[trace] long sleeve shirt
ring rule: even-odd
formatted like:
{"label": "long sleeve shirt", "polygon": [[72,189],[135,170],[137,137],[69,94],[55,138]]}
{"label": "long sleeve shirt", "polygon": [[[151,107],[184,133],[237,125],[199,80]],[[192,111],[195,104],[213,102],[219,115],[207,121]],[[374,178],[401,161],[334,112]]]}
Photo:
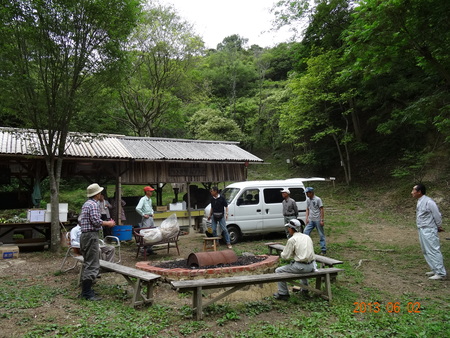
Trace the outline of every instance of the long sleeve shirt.
{"label": "long sleeve shirt", "polygon": [[285,247],[280,256],[284,259],[293,259],[298,262],[305,263],[313,261],[315,257],[314,254],[313,242],[309,236],[301,233],[296,232],[291,238],[289,238]]}
{"label": "long sleeve shirt", "polygon": [[283,211],[283,216],[298,216],[298,208],[296,202],[291,198],[287,198],[282,201]]}
{"label": "long sleeve shirt", "polygon": [[102,227],[103,222],[101,218],[101,215],[98,202],[91,198],[84,203],[82,208],[80,224],[82,232],[99,231]]}
{"label": "long sleeve shirt", "polygon": [[80,246],[81,227],[78,225],[77,224],[70,232],[70,236],[71,246],[79,248]]}
{"label": "long sleeve shirt", "polygon": [[436,204],[432,199],[425,195],[424,195],[417,200],[416,215],[416,222],[418,228],[431,227],[439,227],[442,223],[442,218],[438,208]]}
{"label": "long sleeve shirt", "polygon": [[108,209],[112,208],[112,205],[106,200],[104,200],[99,202],[99,206],[101,214],[105,214],[106,215],[106,219],[110,219],[111,218],[110,214],[110,210]]}
{"label": "long sleeve shirt", "polygon": [[136,207],[136,212],[142,216],[147,215],[153,215],[154,212],[152,206],[152,202],[151,198],[147,197],[148,196],[143,196]]}

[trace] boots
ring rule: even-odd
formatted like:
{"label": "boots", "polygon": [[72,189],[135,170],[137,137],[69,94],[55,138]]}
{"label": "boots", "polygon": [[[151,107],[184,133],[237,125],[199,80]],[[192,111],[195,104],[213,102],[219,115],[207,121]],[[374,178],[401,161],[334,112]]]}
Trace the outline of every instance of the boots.
{"label": "boots", "polygon": [[101,298],[96,296],[92,288],[93,281],[91,280],[83,280],[82,283],[82,289],[81,298],[84,299],[92,301],[97,301],[101,300]]}

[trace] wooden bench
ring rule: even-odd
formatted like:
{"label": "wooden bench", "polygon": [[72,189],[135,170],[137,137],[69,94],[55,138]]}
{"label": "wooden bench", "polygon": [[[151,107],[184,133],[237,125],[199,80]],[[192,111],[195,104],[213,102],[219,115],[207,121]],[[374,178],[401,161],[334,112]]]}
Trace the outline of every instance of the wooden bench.
{"label": "wooden bench", "polygon": [[[329,267],[333,267],[338,264],[343,264],[343,261],[337,260],[324,256],[319,255],[315,255],[315,261],[320,264],[321,269],[322,268]],[[278,255],[284,250],[285,246],[278,243],[264,243],[268,246],[269,250],[269,255],[272,255],[273,251],[275,250]]]}
{"label": "wooden bench", "polygon": [[[199,320],[203,318],[203,308],[208,306],[217,301],[246,286],[260,284],[284,281],[299,285],[300,283],[294,281],[299,279],[316,278],[316,283],[315,288],[302,285],[302,288],[307,289],[321,296],[329,301],[332,300],[331,284],[330,275],[344,270],[336,268],[327,268],[317,270],[319,271],[303,274],[281,273],[276,273],[216,278],[195,280],[173,281],[171,283],[173,288],[180,292],[189,291],[193,291],[193,309],[196,319]],[[219,288],[230,288],[211,300],[203,304],[202,299],[202,290],[207,289],[217,289]],[[321,290],[322,277],[325,277],[325,291]]]}
{"label": "wooden bench", "polygon": [[[133,288],[134,292],[133,294],[132,303],[133,307],[143,304],[152,303],[153,301],[153,288],[154,284],[161,276],[159,275],[140,270],[115,263],[107,262],[109,261],[100,260],[100,266],[104,271],[109,272],[114,272],[122,275]],[[81,262],[85,262],[82,256],[73,257]],[[81,283],[83,269],[81,269],[79,276],[79,283]],[[147,286],[147,290],[146,293],[143,292],[143,286]],[[130,278],[136,278],[136,281],[135,281]]]}
{"label": "wooden bench", "polygon": [[134,228],[133,232],[134,236],[137,246],[137,251],[136,258],[138,258],[141,250],[143,250],[144,260],[148,259],[147,258],[147,248],[152,247],[154,251],[157,245],[167,244],[167,253],[169,253],[170,248],[174,246],[177,250],[179,256],[180,254],[178,245],[179,237],[182,231],[180,231],[173,237],[161,240],[161,241],[149,244],[144,241],[144,236],[140,234],[140,231],[146,229],[153,229],[156,227],[147,227],[145,228]]}

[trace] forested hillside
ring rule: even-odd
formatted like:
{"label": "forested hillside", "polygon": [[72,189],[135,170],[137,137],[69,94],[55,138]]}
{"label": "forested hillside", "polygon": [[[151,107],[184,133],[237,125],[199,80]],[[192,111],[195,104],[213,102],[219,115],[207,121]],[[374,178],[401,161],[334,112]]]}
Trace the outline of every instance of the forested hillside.
{"label": "forested hillside", "polygon": [[[171,7],[164,7],[152,1],[144,3],[129,0],[111,8],[108,1],[48,1],[44,4],[33,0],[9,1],[1,13],[0,113],[1,127],[29,127],[37,129],[81,131],[146,136],[240,141],[243,148],[268,157],[290,158],[293,166],[303,167],[318,175],[333,173],[346,183],[372,175],[400,177],[421,181],[426,170],[448,162],[450,135],[450,2],[439,0],[396,0],[330,1],[282,0],[272,9],[277,27],[287,26],[299,32],[295,40],[268,48],[248,44],[244,34],[228,36],[214,49],[205,50],[202,39],[195,32],[195,28]],[[303,22],[309,23],[302,32]],[[86,39],[79,39],[86,32]]]}

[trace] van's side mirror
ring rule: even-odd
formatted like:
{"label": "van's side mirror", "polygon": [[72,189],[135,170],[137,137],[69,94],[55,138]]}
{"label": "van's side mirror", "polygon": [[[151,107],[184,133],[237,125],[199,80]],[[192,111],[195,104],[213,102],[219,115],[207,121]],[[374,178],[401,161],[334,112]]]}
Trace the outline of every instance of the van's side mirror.
{"label": "van's side mirror", "polygon": [[241,205],[244,204],[244,202],[243,198],[239,198],[236,203],[238,207],[239,206]]}

